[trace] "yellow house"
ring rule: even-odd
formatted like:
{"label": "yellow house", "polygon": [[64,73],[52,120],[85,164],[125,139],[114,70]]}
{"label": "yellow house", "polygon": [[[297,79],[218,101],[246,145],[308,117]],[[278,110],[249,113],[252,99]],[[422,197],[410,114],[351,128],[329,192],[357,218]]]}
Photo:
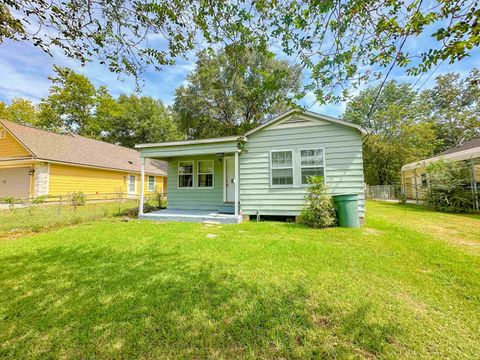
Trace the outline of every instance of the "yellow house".
{"label": "yellow house", "polygon": [[[95,195],[102,196],[123,194],[127,196],[140,195],[140,154],[135,150],[73,134],[62,135],[0,119],[0,198],[10,197],[19,198],[36,198],[40,196],[61,196],[80,191],[87,195]],[[150,161],[145,164],[145,193],[166,192],[166,164],[162,161]]]}
{"label": "yellow house", "polygon": [[401,170],[402,183],[405,190],[407,199],[417,199],[422,200],[426,199],[427,194],[428,182],[426,170],[427,166],[431,163],[439,160],[454,161],[467,161],[471,164],[472,174],[472,179],[476,187],[480,187],[480,137],[466,142],[460,146],[449,149],[433,157],[426,159],[417,161],[404,165]]}

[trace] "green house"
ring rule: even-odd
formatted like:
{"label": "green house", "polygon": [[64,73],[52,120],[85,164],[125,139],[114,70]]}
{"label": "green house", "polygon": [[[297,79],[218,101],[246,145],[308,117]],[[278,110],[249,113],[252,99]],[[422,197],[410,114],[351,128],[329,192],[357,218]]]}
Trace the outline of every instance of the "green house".
{"label": "green house", "polygon": [[[332,194],[358,194],[359,215],[362,221],[365,215],[362,152],[362,138],[365,133],[362,128],[349,122],[307,111],[291,110],[252,130],[240,137],[234,136],[199,140],[143,144],[137,145],[143,164],[147,158],[162,160],[168,162],[168,179],[167,183],[168,209],[147,213],[140,212],[140,218],[167,221],[202,221],[211,220],[226,223],[239,223],[243,219],[265,215],[298,216],[303,207],[308,175],[323,175]],[[141,208],[143,207],[143,190]]]}

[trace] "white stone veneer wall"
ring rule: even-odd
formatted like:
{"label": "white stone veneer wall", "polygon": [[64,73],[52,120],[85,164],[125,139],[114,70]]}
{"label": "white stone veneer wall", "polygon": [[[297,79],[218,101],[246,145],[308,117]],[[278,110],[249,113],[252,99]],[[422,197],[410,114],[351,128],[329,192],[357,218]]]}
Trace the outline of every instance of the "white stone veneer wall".
{"label": "white stone veneer wall", "polygon": [[45,196],[43,195],[48,195],[49,187],[49,163],[39,163],[35,165],[34,180],[34,197]]}

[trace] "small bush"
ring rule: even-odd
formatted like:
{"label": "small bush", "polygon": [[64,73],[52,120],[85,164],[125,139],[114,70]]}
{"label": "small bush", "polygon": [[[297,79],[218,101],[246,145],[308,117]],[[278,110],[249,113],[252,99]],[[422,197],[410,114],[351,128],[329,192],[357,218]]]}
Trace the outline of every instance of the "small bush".
{"label": "small bush", "polygon": [[86,201],[86,196],[83,192],[79,191],[80,192],[76,192],[72,193],[71,198],[71,202],[74,207],[81,206],[85,205]]}
{"label": "small bush", "polygon": [[[139,207],[135,207],[126,209],[125,208],[122,212],[121,210],[118,215],[121,216],[125,216],[129,217],[134,218],[138,217],[139,211]],[[155,206],[150,205],[152,204],[145,203],[144,206],[144,213],[152,212],[153,211],[157,210],[159,209]]]}
{"label": "small bush", "polygon": [[8,204],[9,210],[13,211],[14,209],[15,204],[17,203],[17,199],[16,199],[13,197],[6,197],[1,199],[1,202]]}
{"label": "small bush", "polygon": [[300,215],[300,222],[314,228],[322,228],[334,226],[336,223],[336,213],[334,204],[331,198],[328,194],[328,188],[324,182],[323,177],[317,176],[309,177],[308,181],[310,185],[307,190],[308,192],[305,198],[306,203]]}
{"label": "small bush", "polygon": [[37,197],[32,200],[32,204],[42,204],[50,197],[47,195],[42,195]]}
{"label": "small bush", "polygon": [[428,182],[427,206],[434,210],[450,212],[463,212],[472,210],[473,198],[471,192],[468,188],[470,184],[469,168],[467,164],[463,162],[452,162],[440,160],[430,164],[427,168]]}
{"label": "small bush", "polygon": [[159,209],[162,209],[166,208],[167,204],[166,203],[166,197],[164,193],[162,193],[155,191],[153,197],[155,204],[153,205]]}

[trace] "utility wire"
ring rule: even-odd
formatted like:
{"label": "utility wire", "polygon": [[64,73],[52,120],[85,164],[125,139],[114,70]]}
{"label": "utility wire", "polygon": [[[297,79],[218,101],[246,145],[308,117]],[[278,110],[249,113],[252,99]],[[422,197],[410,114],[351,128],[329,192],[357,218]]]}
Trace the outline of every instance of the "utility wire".
{"label": "utility wire", "polygon": [[[383,89],[384,84],[385,85],[386,81],[395,65],[396,65],[398,59],[398,55],[401,51],[409,35],[408,33],[407,33],[401,43],[396,56],[380,86],[376,95],[367,114],[366,124],[370,127],[370,123],[371,119],[370,118],[374,108],[376,101],[377,101],[380,94]],[[423,0],[420,0],[417,9],[417,11],[419,11]]]}

